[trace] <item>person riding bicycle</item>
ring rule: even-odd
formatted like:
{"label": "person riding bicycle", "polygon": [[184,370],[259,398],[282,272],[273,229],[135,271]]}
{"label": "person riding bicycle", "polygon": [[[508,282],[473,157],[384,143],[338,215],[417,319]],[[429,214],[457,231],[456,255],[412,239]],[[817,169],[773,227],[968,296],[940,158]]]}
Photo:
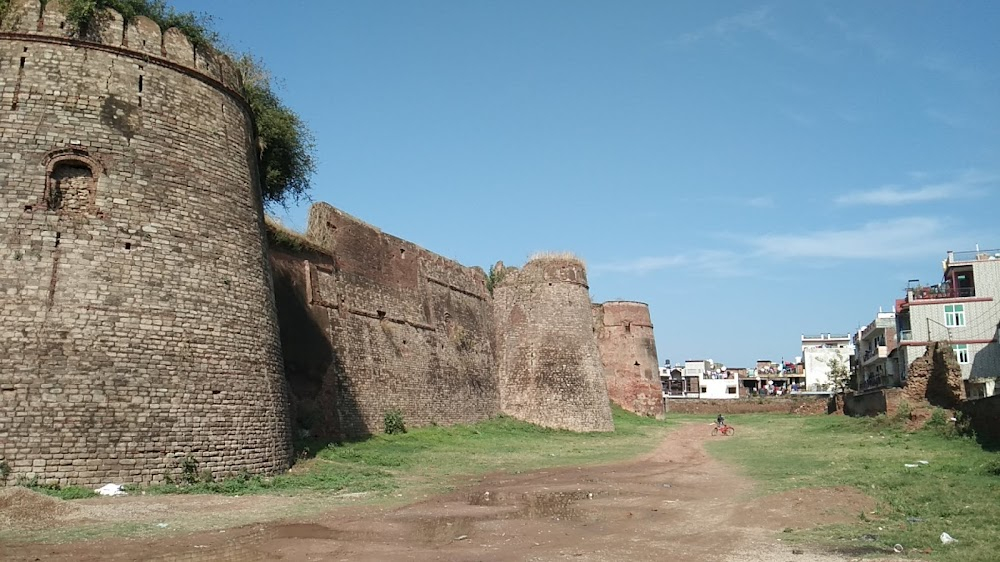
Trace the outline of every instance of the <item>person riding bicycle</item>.
{"label": "person riding bicycle", "polygon": [[725,419],[721,413],[717,417],[716,421],[717,427],[721,429],[721,428],[725,427]]}

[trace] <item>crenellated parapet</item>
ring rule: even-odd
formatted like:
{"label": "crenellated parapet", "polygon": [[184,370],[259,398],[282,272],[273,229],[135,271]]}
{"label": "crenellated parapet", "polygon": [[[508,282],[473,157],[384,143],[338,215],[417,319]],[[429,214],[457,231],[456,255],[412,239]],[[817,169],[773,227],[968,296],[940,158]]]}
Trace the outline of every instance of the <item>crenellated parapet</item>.
{"label": "crenellated parapet", "polygon": [[67,17],[67,6],[63,0],[50,0],[43,6],[39,0],[10,0],[10,6],[0,21],[0,38],[37,42],[48,41],[86,44],[91,48],[103,48],[153,64],[160,64],[203,76],[206,80],[239,96],[242,91],[242,78],[237,68],[229,57],[208,46],[195,47],[181,29],[173,28],[162,30],[156,22],[146,16],[138,16],[126,22],[122,15],[113,9],[106,8],[100,11],[87,29],[78,29]]}

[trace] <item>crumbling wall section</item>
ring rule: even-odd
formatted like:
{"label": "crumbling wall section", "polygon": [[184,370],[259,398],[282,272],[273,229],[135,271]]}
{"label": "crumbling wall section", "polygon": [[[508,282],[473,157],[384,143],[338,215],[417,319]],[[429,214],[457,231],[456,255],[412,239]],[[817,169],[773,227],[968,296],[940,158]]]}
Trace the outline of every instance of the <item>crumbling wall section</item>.
{"label": "crumbling wall section", "polygon": [[578,431],[612,431],[613,427],[606,383],[594,332],[590,298],[585,269],[582,263],[573,258],[545,257],[529,261],[522,269],[507,273],[494,291],[493,307],[497,333],[497,351],[501,410],[513,417],[543,426]]}
{"label": "crumbling wall section", "polygon": [[908,375],[904,388],[906,398],[915,403],[926,401],[935,406],[951,409],[956,408],[964,397],[961,367],[957,361],[952,347],[944,342],[932,342],[923,355],[912,362],[908,369]]}
{"label": "crumbling wall section", "polygon": [[633,413],[648,416],[663,416],[664,407],[654,335],[648,307],[645,303],[625,301],[613,301],[593,305],[594,332],[596,336],[609,396],[612,402]]}

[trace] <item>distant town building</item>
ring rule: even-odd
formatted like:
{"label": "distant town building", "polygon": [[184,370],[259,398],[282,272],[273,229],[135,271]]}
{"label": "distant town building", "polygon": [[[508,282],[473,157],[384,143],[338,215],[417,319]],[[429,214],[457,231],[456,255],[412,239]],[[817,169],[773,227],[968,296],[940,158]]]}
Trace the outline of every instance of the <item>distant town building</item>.
{"label": "distant town building", "polygon": [[1000,345],[997,340],[1000,327],[1000,250],[949,252],[942,263],[943,277],[941,282],[932,286],[915,285],[907,289],[905,298],[896,300],[895,313],[899,349],[896,355],[896,367],[904,380],[910,364],[925,352],[929,343],[935,341],[944,341],[951,344],[962,370],[966,396],[972,398],[991,396],[999,392],[995,381],[1000,375]]}
{"label": "distant town building", "polygon": [[739,373],[747,370],[729,370],[723,365],[715,362],[710,359],[704,360],[685,360],[683,368],[670,368],[669,363],[660,369],[664,398],[737,399],[740,395],[740,384]]}
{"label": "distant town building", "polygon": [[897,386],[901,384],[900,373],[890,356],[897,347],[895,312],[884,312],[880,311],[872,322],[858,331],[854,338],[855,352],[852,364],[855,375],[855,388],[861,391]]}
{"label": "distant town building", "polygon": [[832,390],[832,382],[830,378],[831,368],[830,364],[831,360],[837,360],[847,367],[851,364],[851,357],[854,352],[854,346],[850,334],[840,334],[825,333],[816,335],[801,335],[801,348],[804,365],[805,385],[807,391],[823,391]]}

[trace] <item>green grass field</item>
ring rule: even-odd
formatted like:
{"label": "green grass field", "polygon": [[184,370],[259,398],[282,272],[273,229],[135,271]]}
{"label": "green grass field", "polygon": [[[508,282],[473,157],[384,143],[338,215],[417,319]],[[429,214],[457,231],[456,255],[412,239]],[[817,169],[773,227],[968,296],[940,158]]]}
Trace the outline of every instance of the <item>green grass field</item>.
{"label": "green grass field", "polygon": [[[966,562],[1000,560],[1000,454],[984,451],[973,439],[954,436],[946,424],[914,432],[904,432],[902,421],[884,418],[857,419],[834,416],[733,415],[728,421],[737,428],[736,437],[709,442],[708,451],[715,457],[738,466],[757,483],[756,493],[761,494],[806,487],[851,486],[876,499],[877,512],[866,514],[853,524],[824,527],[807,531],[797,531],[785,536],[793,540],[823,544],[851,552],[889,551],[896,543],[905,547],[907,557],[925,557],[934,560]],[[944,546],[939,539],[942,532],[947,532],[958,541]]]}
{"label": "green grass field", "polygon": [[[983,450],[974,440],[957,436],[939,411],[934,428],[907,433],[900,418],[851,419],[840,416],[795,416],[778,414],[732,415],[727,420],[737,428],[735,437],[708,441],[709,454],[735,467],[756,483],[753,494],[762,495],[798,488],[849,486],[876,499],[877,510],[862,514],[851,524],[813,528],[805,520],[799,530],[781,534],[784,540],[818,544],[855,554],[891,553],[893,544],[903,544],[908,558],[968,562],[1000,559],[1000,454]],[[710,423],[705,416],[669,415],[665,422],[634,416],[615,408],[615,433],[580,434],[546,429],[504,417],[472,425],[418,428],[401,434],[375,436],[365,441],[327,445],[315,443],[289,473],[269,479],[248,476],[205,482],[192,466],[187,476],[191,483],[146,487],[145,493],[302,494],[305,504],[313,498],[366,492],[366,501],[406,502],[418,495],[446,491],[495,471],[514,473],[558,466],[579,466],[623,461],[653,450],[670,430],[685,422]],[[83,496],[80,490],[38,490],[69,498]],[[942,546],[940,533],[947,532],[959,542]]]}
{"label": "green grass field", "polygon": [[[348,493],[369,492],[382,493],[391,491],[428,493],[448,489],[463,478],[479,477],[486,473],[503,471],[514,473],[548,467],[608,463],[628,459],[652,450],[675,424],[632,415],[614,408],[615,432],[582,434],[543,428],[503,416],[473,425],[417,428],[401,434],[377,435],[363,441],[339,444],[302,444],[309,458],[300,460],[289,473],[269,479],[243,477],[211,482],[197,481],[187,484],[158,485],[146,489],[146,493],[224,493],[228,494],[327,492]],[[189,480],[196,480],[195,468],[189,476]]]}

